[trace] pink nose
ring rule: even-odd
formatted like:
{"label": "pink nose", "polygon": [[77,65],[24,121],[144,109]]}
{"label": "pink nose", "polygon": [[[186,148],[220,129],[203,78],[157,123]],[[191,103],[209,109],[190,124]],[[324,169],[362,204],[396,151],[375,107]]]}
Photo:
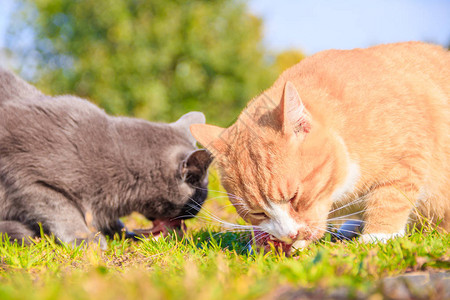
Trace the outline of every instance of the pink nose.
{"label": "pink nose", "polygon": [[289,238],[291,238],[293,240],[297,240],[297,239],[299,236],[300,232],[298,231],[295,233],[293,233],[289,234]]}

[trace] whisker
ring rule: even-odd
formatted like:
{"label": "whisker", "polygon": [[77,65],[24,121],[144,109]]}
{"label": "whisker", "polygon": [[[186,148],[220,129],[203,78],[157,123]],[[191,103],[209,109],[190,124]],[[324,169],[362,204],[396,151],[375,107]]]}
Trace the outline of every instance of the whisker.
{"label": "whisker", "polygon": [[[222,195],[220,196],[211,197],[207,199],[208,201],[217,199],[226,198],[233,198],[227,195]],[[239,200],[241,199],[236,199]]]}
{"label": "whisker", "polygon": [[[364,223],[368,223],[369,222],[362,220],[358,219],[354,219],[348,218],[350,219],[339,219],[339,221],[352,221]],[[339,224],[335,223],[338,225],[341,225]]]}
{"label": "whisker", "polygon": [[244,249],[249,249],[247,248],[251,245],[252,241],[254,244],[257,244],[263,237],[265,233],[263,232],[259,233],[258,233],[248,241],[244,247]]}
{"label": "whisker", "polygon": [[[223,230],[220,232],[218,233],[233,232],[251,232],[257,229],[258,228],[253,228],[253,226],[249,226],[247,227],[243,225],[233,224],[231,224],[235,226],[231,226],[226,224],[221,226],[227,230]],[[212,220],[201,216],[196,216],[196,219],[198,219],[202,221],[202,222],[206,224],[217,225],[217,223],[210,221]],[[214,221],[218,222],[215,220],[214,220]]]}
{"label": "whisker", "polygon": [[[224,227],[231,228],[236,228],[243,229],[245,228],[250,229],[257,228],[260,226],[244,225],[234,224],[223,220],[221,219],[217,216],[207,210],[202,211],[206,213],[207,213],[210,218],[218,222],[224,226]],[[195,202],[194,199],[193,201]]]}
{"label": "whisker", "polygon": [[366,208],[362,210],[349,214],[342,216],[337,217],[328,219],[328,221],[339,220],[340,220],[347,217],[359,214],[365,212],[382,207],[383,206],[378,206],[376,207]]}
{"label": "whisker", "polygon": [[246,211],[243,215],[242,218],[245,219],[246,217],[250,212],[250,210],[246,209]]}
{"label": "whisker", "polygon": [[[325,232],[328,233],[337,238],[342,239],[350,240],[350,239],[346,237],[335,232],[331,231],[327,229],[324,229]],[[316,229],[322,230],[321,228],[314,226],[310,226]]]}
{"label": "whisker", "polygon": [[340,231],[352,233],[356,235],[361,235],[361,233],[350,230],[342,229],[339,228],[339,229],[335,227],[332,227],[332,229],[334,229],[338,231]]}
{"label": "whisker", "polygon": [[240,200],[244,200],[236,195],[223,191],[216,190],[212,190],[207,188],[203,188],[197,187],[198,189],[207,191],[212,192],[222,193],[237,199]]}
{"label": "whisker", "polygon": [[237,203],[233,204],[228,204],[221,207],[237,206],[245,206],[245,204],[243,203]]}
{"label": "whisker", "polygon": [[[223,220],[219,217],[210,211],[204,208],[202,209],[202,205],[201,205],[194,199],[190,198],[194,204],[188,204],[188,206],[198,212],[201,208],[204,215],[205,216],[201,216],[192,214],[188,214],[174,218],[173,219],[185,218],[186,217],[192,217],[202,221],[207,224],[217,224],[213,222],[219,223],[221,227],[225,228],[227,230],[220,232],[253,232],[256,230],[261,230],[262,227],[254,225],[243,225],[231,223]],[[258,235],[263,235],[263,233],[259,233]],[[217,235],[218,233],[214,234]]]}
{"label": "whisker", "polygon": [[328,213],[331,214],[336,212],[345,208],[356,204],[365,200],[365,197],[368,195],[364,195],[348,203],[333,210]]}

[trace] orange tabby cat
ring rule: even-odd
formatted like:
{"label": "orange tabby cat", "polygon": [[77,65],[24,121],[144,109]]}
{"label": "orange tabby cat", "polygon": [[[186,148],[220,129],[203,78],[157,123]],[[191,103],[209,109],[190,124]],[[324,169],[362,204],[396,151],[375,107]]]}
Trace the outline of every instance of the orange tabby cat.
{"label": "orange tabby cat", "polygon": [[211,125],[196,124],[191,126],[191,132],[199,142],[214,153],[220,169],[224,187],[232,195],[230,199],[244,219],[286,244],[301,247],[321,237],[326,230],[330,212],[353,206],[364,210],[362,216],[364,227],[360,239],[365,242],[387,239],[405,234],[406,223],[417,221],[420,214],[439,224],[445,231],[450,229],[450,53],[440,47],[416,42],[409,42],[345,51],[332,50],[321,52],[304,60],[284,72],[270,88],[251,102],[232,126],[225,130]]}

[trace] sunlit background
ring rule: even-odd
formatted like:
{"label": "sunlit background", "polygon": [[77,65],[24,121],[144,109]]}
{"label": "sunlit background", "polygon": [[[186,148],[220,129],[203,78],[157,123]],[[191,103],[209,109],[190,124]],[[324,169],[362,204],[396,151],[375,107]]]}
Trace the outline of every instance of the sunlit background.
{"label": "sunlit background", "polygon": [[319,51],[333,48],[340,49],[350,49],[360,47],[366,47],[377,44],[415,40],[436,43],[446,46],[450,45],[450,0],[362,0],[328,1],[324,0],[292,1],[255,0],[249,2],[250,12],[262,17],[264,21],[265,43],[271,48],[280,51],[291,48],[300,49],[309,55]]}
{"label": "sunlit background", "polygon": [[[332,48],[347,49],[358,47],[366,47],[374,44],[414,40],[427,41],[447,46],[450,45],[450,0],[349,0],[343,1],[305,0],[282,0],[278,1],[266,0],[253,0],[248,2],[248,12],[264,19],[264,44],[274,50],[281,51],[294,48],[299,49],[310,55],[316,52]],[[1,0],[0,19],[0,47],[4,47],[6,30],[13,10],[14,0]]]}
{"label": "sunlit background", "polygon": [[210,122],[223,126],[231,123],[249,100],[271,85],[280,72],[307,56],[326,49],[348,49],[384,43],[417,40],[439,44],[447,48],[450,44],[450,0],[362,0],[328,1],[323,0],[289,1],[254,0],[250,1],[225,0],[207,1],[200,0],[190,1],[158,0],[149,1],[61,0],[0,0],[0,65],[13,69],[45,91],[53,94],[70,93],[90,99],[112,114],[125,114],[158,121],[172,121],[188,110],[203,110]]}

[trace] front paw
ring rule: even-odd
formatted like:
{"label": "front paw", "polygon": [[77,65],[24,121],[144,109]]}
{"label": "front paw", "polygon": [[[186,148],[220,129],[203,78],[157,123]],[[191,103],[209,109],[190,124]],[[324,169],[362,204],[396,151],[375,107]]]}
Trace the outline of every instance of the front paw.
{"label": "front paw", "polygon": [[395,233],[366,233],[360,236],[359,241],[363,243],[379,243],[377,242],[385,243],[389,240],[394,238],[401,237],[405,235],[405,231],[403,229],[402,231]]}

